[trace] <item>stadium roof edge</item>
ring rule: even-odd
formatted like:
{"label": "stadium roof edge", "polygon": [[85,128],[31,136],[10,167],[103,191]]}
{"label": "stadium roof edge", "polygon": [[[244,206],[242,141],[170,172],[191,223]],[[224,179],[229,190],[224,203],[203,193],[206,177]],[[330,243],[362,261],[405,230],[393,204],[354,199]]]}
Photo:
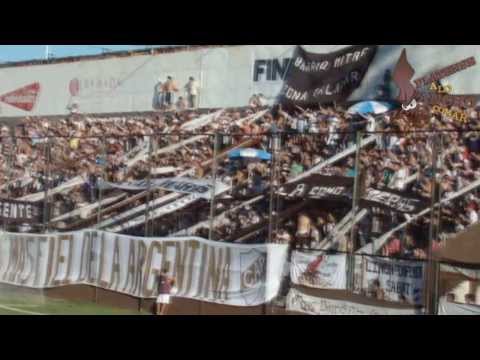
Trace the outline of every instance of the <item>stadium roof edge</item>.
{"label": "stadium roof edge", "polygon": [[166,48],[151,48],[135,50],[130,50],[118,51],[95,55],[86,55],[65,57],[46,60],[40,59],[34,60],[7,62],[0,64],[0,69],[4,68],[28,66],[46,65],[75,62],[107,59],[119,57],[126,57],[148,55],[156,55],[179,52],[211,48],[237,46],[239,45],[182,45],[180,46],[174,46]]}

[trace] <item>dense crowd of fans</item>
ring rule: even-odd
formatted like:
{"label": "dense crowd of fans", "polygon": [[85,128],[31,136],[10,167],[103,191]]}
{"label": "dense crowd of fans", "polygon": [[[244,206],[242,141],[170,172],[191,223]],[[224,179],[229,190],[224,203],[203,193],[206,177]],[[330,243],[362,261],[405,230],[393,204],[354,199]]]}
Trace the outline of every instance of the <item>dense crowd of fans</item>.
{"label": "dense crowd of fans", "polygon": [[[148,115],[136,115],[112,118],[90,117],[74,115],[62,120],[26,119],[11,129],[5,126],[1,128],[0,187],[3,197],[16,199],[55,188],[80,176],[80,185],[55,194],[52,198],[58,216],[98,202],[97,182],[99,178],[112,182],[122,182],[140,179],[185,176],[211,180],[215,143],[214,132],[220,133],[218,149],[220,155],[237,146],[254,147],[274,154],[274,162],[251,159],[236,160],[225,156],[219,158],[216,177],[229,186],[229,191],[216,199],[213,237],[218,240],[248,238],[250,233],[264,236],[269,220],[270,188],[275,189],[347,149],[354,149],[357,130],[367,131],[363,138],[374,136],[374,141],[361,149],[359,169],[355,169],[355,151],[317,171],[322,174],[353,177],[361,170],[365,175],[365,186],[403,191],[430,201],[435,177],[438,184],[437,196],[445,200],[480,178],[480,117],[474,109],[468,110],[469,120],[467,124],[433,113],[421,104],[415,112],[394,111],[380,116],[362,116],[348,114],[345,109],[329,107],[306,111],[299,109],[288,113],[277,107],[263,111],[265,103],[262,94],[252,97],[250,107],[224,111],[198,127],[185,126],[193,123],[202,115],[198,110],[162,111]],[[317,248],[327,239],[333,239],[331,232],[350,211],[327,212],[319,205],[317,210],[304,209],[286,219],[276,219],[273,239],[278,242],[295,244],[295,246]],[[480,194],[474,189],[460,197],[441,204],[441,222],[436,229],[436,240],[440,241],[479,221]],[[384,255],[426,257],[429,216],[422,216],[393,234],[380,250]],[[409,216],[382,209],[369,208],[354,228],[357,249],[408,220]],[[210,202],[203,201],[203,207],[194,210],[203,214],[179,219],[164,217],[157,221],[163,223],[161,234],[168,235],[190,228],[203,221],[203,226],[197,226],[192,234],[208,236]],[[144,197],[108,213],[109,217],[145,203]],[[274,216],[283,213],[287,206],[275,195]],[[152,200],[166,196],[167,192],[155,189]],[[107,197],[123,193],[118,190],[107,190],[102,196]],[[438,152],[436,169],[432,166],[435,146]],[[243,205],[246,201],[256,197],[257,201]],[[69,223],[77,221],[81,215],[75,215]],[[434,143],[438,138],[441,130],[442,142]]]}

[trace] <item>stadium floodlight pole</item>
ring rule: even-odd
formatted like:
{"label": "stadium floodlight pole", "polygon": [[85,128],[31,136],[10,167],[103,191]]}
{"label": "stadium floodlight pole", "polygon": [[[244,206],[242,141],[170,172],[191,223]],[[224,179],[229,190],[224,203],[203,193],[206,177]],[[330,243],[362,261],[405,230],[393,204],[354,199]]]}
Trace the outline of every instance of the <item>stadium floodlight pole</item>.
{"label": "stadium floodlight pole", "polygon": [[348,287],[353,293],[354,289],[355,261],[354,252],[355,254],[354,248],[356,217],[358,210],[359,199],[360,191],[360,158],[362,135],[362,131],[357,131],[356,136],[356,143],[355,172],[355,177],[353,194],[352,205],[352,223],[350,231],[350,236],[347,242],[348,263],[347,270]]}
{"label": "stadium floodlight pole", "polygon": [[431,199],[430,220],[427,255],[427,270],[425,287],[426,291],[426,311],[428,315],[434,315],[435,310],[433,289],[435,281],[433,251],[433,241],[435,229],[436,212],[437,194],[437,158],[438,146],[437,141],[438,139],[436,135],[432,135],[432,178]]}
{"label": "stadium floodlight pole", "polygon": [[150,219],[151,194],[151,186],[152,170],[152,166],[151,161],[153,154],[153,135],[151,135],[147,138],[149,139],[147,165],[148,169],[147,180],[147,202],[145,212],[145,237],[149,237],[151,232]]}
{"label": "stadium floodlight pole", "polygon": [[213,232],[215,213],[215,199],[216,189],[217,167],[217,158],[220,136],[217,130],[214,135],[214,151],[212,165],[212,184],[210,208],[210,217],[209,236],[209,240],[212,240],[213,236]]}

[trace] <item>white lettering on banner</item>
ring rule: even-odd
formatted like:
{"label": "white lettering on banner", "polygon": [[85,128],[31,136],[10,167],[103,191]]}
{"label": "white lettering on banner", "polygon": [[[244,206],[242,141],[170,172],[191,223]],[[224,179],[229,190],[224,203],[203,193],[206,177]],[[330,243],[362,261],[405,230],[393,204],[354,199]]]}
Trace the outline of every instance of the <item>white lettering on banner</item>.
{"label": "white lettering on banner", "polygon": [[372,287],[374,282],[378,282],[380,289],[385,293],[385,300],[396,302],[407,302],[415,305],[422,304],[423,300],[424,270],[425,266],[423,262],[415,261],[380,259],[376,258],[364,257],[362,289],[368,293]]}
{"label": "white lettering on banner", "polygon": [[[93,230],[87,230],[71,233],[51,235],[47,237],[41,235],[0,233],[0,282],[34,288],[49,288],[67,285],[90,285],[142,298],[154,298],[158,293],[158,275],[162,269],[168,269],[168,273],[176,279],[178,291],[176,296],[236,306],[256,306],[272,300],[277,294],[280,286],[282,272],[287,253],[287,245],[254,245],[250,246],[218,243],[199,238],[142,238],[120,235]],[[39,254],[37,245],[40,240],[44,241]]]}
{"label": "white lettering on banner", "polygon": [[326,95],[336,95],[342,92],[344,88],[351,84],[357,84],[360,79],[360,73],[356,71],[351,71],[345,78],[333,84],[327,84],[313,90],[313,96],[314,98]]}
{"label": "white lettering on banner", "polygon": [[330,187],[314,186],[310,191],[308,195],[313,198],[319,199],[324,197],[328,195],[335,195],[339,196],[343,194],[345,194],[346,188],[344,187]]}
{"label": "white lettering on banner", "polygon": [[359,51],[354,52],[345,54],[345,55],[338,57],[334,60],[334,68],[339,68],[354,62],[358,62],[361,58],[365,57],[367,54],[371,49],[372,48],[366,47]]}
{"label": "white lettering on banner", "polygon": [[378,190],[371,189],[367,189],[365,197],[365,200],[377,202],[396,209],[402,212],[413,212],[416,208],[415,204],[416,200],[412,199],[405,198],[394,194],[388,193]]}
{"label": "white lettering on banner", "polygon": [[[116,188],[127,190],[135,190],[140,191],[147,190],[149,186],[152,188],[158,188],[181,193],[196,194],[204,198],[209,199],[211,198],[213,185],[211,181],[185,178],[167,178],[165,179],[152,179],[149,184],[148,180],[143,180],[121,183],[113,183],[104,181],[100,179],[98,185],[101,189]],[[217,180],[215,190],[215,195],[218,195],[226,191],[230,187]]]}
{"label": "white lettering on banner", "polygon": [[30,222],[39,221],[40,208],[31,204],[5,200],[0,200],[0,217],[8,220],[19,221],[23,221]]}
{"label": "white lettering on banner", "polygon": [[294,66],[300,69],[301,71],[306,72],[314,72],[325,71],[329,70],[330,66],[330,65],[329,61],[317,62],[313,61],[308,63],[305,63],[302,57],[297,57],[294,62]]}
{"label": "white lettering on banner", "polygon": [[291,279],[294,284],[315,288],[324,289],[346,289],[346,255],[328,255],[318,252],[305,254],[301,252],[295,251],[292,256],[290,272]]}
{"label": "white lettering on banner", "polygon": [[361,304],[345,300],[336,300],[324,298],[320,298],[308,295],[295,289],[291,289],[287,297],[287,311],[298,312],[313,315],[397,315],[412,315],[421,314],[421,310],[413,308],[397,308],[379,307]]}
{"label": "white lettering on banner", "polygon": [[307,101],[308,97],[308,91],[302,92],[298,91],[291,87],[287,85],[285,85],[284,90],[283,88],[282,92],[286,98],[296,101]]}

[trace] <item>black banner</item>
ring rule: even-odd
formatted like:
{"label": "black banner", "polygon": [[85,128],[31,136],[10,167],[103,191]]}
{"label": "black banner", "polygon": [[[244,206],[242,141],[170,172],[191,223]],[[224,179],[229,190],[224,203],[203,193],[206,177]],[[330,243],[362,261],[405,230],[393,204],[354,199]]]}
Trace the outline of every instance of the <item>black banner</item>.
{"label": "black banner", "polygon": [[278,99],[280,103],[289,106],[295,105],[304,106],[315,106],[320,104],[344,101],[359,87],[377,51],[377,45],[359,45],[350,47],[328,54],[317,54],[309,53],[298,45],[295,51],[286,75],[284,83]]}
{"label": "black banner", "polygon": [[38,224],[42,222],[43,206],[35,203],[15,201],[15,200],[0,199],[0,221],[5,221],[9,223],[19,223]]}
{"label": "black banner", "polygon": [[[306,178],[302,179],[297,182],[285,185],[279,191],[279,195],[284,196],[288,199],[302,199],[333,200],[348,203],[352,202],[354,183],[354,178],[334,176],[326,176],[314,174]],[[360,207],[378,207],[405,213],[417,213],[428,207],[423,201],[410,195],[410,194],[389,189],[380,189],[368,188],[360,201]]]}

